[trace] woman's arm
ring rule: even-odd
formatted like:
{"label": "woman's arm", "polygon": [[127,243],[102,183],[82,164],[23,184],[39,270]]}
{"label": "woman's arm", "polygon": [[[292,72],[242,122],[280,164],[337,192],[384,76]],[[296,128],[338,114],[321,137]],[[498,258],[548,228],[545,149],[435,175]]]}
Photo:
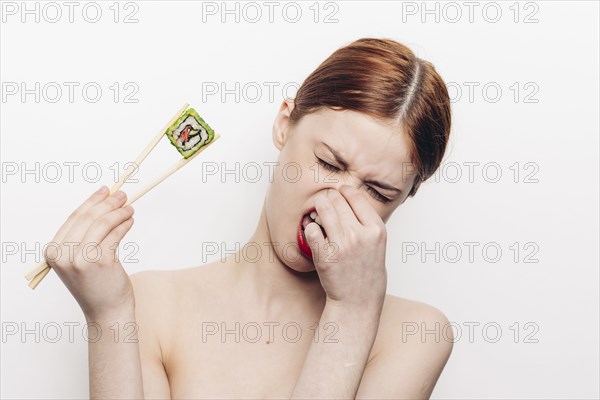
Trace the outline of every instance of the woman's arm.
{"label": "woman's arm", "polygon": [[331,327],[335,328],[334,333],[327,340],[318,335],[318,340],[312,342],[299,378],[293,392],[291,399],[317,398],[354,399],[358,390],[377,332],[381,313],[381,307],[359,309],[341,306],[328,301],[322,314],[319,325],[319,331],[325,329],[331,333]]}
{"label": "woman's arm", "polygon": [[[161,286],[151,270],[130,275],[135,297],[135,307],[124,308],[122,313],[118,313],[99,321],[88,321],[88,324],[101,327],[103,334],[101,340],[89,343],[90,399],[122,398],[137,399],[171,399],[169,380],[164,367],[158,335],[162,309],[160,302],[161,297],[156,297],[156,288]],[[94,327],[89,332],[90,339],[94,339]]]}
{"label": "woman's arm", "polygon": [[[313,340],[291,398],[334,398],[338,399],[371,398],[428,398],[451,352],[453,339],[447,332],[448,320],[439,312],[420,309],[417,313],[409,313],[406,309],[391,313],[394,324],[385,330],[378,355],[367,365],[372,348],[379,331],[387,281],[387,273],[385,265],[386,233],[383,221],[358,190],[343,184],[338,191],[331,189],[318,193],[315,197],[315,208],[322,222],[326,237],[316,222],[309,223],[304,230],[321,284],[327,296],[320,322],[322,329],[329,322],[335,324],[337,343]],[[447,340],[441,341],[429,334],[422,341],[420,336],[401,346],[393,330],[403,329],[404,320],[423,328],[440,330],[443,324]]]}
{"label": "woman's arm", "polygon": [[[114,399],[118,398],[137,399],[171,399],[169,382],[162,360],[162,354],[158,337],[158,326],[161,322],[159,315],[162,309],[158,303],[160,297],[156,296],[157,279],[150,270],[130,275],[135,297],[135,307],[125,307],[121,312],[93,321],[88,319],[89,359],[90,399]],[[96,335],[100,330],[95,328],[101,328],[102,336]]]}
{"label": "woman's arm", "polygon": [[[107,187],[103,186],[74,211],[58,231],[52,241],[45,249],[45,258],[80,305],[88,324],[90,398],[128,398],[143,399],[142,362],[145,352],[140,350],[137,336],[143,336],[136,323],[145,319],[139,317],[132,283],[117,256],[116,250],[120,242],[133,225],[133,207],[125,205],[127,196],[121,192],[110,195]],[[142,298],[142,309],[146,302]]]}
{"label": "woman's arm", "polygon": [[[139,340],[139,357],[141,361],[144,399],[171,399],[170,385],[163,361],[165,346],[161,347],[160,337],[165,328],[170,331],[165,315],[164,299],[169,298],[173,295],[165,283],[165,279],[154,271],[141,271],[130,276],[134,291],[136,304],[135,313],[138,329],[137,336]],[[157,296],[158,291],[161,295]]]}
{"label": "woman's arm", "polygon": [[[354,313],[349,309],[326,306],[319,324],[320,330],[330,333],[331,329],[323,328],[327,321],[337,321],[335,327],[340,329],[327,341],[323,341],[319,335],[318,342],[312,342],[292,398],[381,399],[429,399],[437,381],[443,370],[452,351],[454,339],[453,332],[445,315],[437,309],[423,303],[413,302],[409,308],[389,300],[386,305],[387,311],[382,312],[380,327],[374,326],[374,313]],[[368,362],[372,346],[371,335],[374,331],[377,335],[378,351]],[[419,331],[403,332],[406,324],[417,325]]]}
{"label": "woman's arm", "polygon": [[90,399],[144,399],[141,365],[137,331],[138,330],[133,307],[129,307],[118,313],[104,316],[95,320],[88,320],[89,383]]}
{"label": "woman's arm", "polygon": [[325,232],[313,221],[305,227],[304,233],[311,248],[312,258],[322,286],[326,294],[326,303],[320,321],[323,327],[329,322],[335,324],[337,343],[312,342],[299,378],[292,394],[292,398],[355,398],[378,330],[387,284],[387,272],[385,266],[386,232],[384,222],[359,190],[343,184],[338,190],[328,189],[315,195],[315,208]]}

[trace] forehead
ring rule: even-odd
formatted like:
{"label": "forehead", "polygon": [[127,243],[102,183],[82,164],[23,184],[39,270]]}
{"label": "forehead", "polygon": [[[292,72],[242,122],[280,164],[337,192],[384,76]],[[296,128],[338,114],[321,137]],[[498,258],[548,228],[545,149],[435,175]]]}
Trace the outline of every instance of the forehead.
{"label": "forehead", "polygon": [[307,115],[302,120],[298,129],[302,131],[301,137],[311,138],[316,147],[329,154],[329,150],[320,143],[325,143],[335,150],[346,161],[350,164],[350,168],[367,178],[380,179],[403,190],[412,184],[414,176],[410,156],[410,140],[399,124],[387,124],[372,118],[362,113],[348,110],[337,111],[324,108]]}

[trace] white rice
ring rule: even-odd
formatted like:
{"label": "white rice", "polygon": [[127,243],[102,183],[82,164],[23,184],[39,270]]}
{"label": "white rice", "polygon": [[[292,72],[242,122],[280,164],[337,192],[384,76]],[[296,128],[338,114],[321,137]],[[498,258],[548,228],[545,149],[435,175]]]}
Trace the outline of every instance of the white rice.
{"label": "white rice", "polygon": [[[209,136],[207,132],[204,128],[192,115],[188,115],[186,119],[181,123],[173,133],[173,138],[176,142],[179,147],[184,150],[190,150],[200,143],[204,143],[208,138]],[[184,144],[180,139],[181,133],[187,125],[190,125],[192,128],[191,134],[188,135],[188,141]]]}

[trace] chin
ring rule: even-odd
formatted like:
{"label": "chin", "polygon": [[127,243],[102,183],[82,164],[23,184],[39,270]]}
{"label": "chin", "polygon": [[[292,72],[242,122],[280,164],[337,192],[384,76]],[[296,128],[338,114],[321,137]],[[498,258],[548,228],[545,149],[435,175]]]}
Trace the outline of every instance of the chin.
{"label": "chin", "polygon": [[301,251],[298,243],[288,242],[283,243],[291,243],[286,246],[285,245],[281,247],[279,256],[286,266],[294,271],[302,273],[311,272],[315,271],[315,267],[311,256],[310,258]]}
{"label": "chin", "polygon": [[[287,267],[297,272],[302,273],[315,272],[315,267],[312,261],[308,259],[301,255],[300,254],[299,258],[292,260],[288,261],[284,260]],[[291,249],[290,252],[291,254]]]}

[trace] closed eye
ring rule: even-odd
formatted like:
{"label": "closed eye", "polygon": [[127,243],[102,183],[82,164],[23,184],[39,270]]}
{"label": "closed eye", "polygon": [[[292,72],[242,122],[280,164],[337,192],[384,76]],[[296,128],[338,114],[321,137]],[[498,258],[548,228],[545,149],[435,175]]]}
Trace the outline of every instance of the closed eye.
{"label": "closed eye", "polygon": [[377,191],[371,187],[370,186],[366,186],[367,189],[375,199],[384,203],[387,203],[391,201],[392,200],[382,195]]}
{"label": "closed eye", "polygon": [[[373,197],[377,200],[383,203],[387,203],[392,201],[392,200],[384,196],[376,190],[370,186],[366,186],[366,189],[370,194]],[[341,169],[335,166],[330,164],[323,160],[318,157],[316,157],[318,161],[318,163],[326,169],[330,171],[335,172],[340,171]]]}
{"label": "closed eye", "polygon": [[317,158],[317,159],[320,165],[329,170],[335,172],[335,171],[339,171],[340,169],[326,162],[318,157]]}

